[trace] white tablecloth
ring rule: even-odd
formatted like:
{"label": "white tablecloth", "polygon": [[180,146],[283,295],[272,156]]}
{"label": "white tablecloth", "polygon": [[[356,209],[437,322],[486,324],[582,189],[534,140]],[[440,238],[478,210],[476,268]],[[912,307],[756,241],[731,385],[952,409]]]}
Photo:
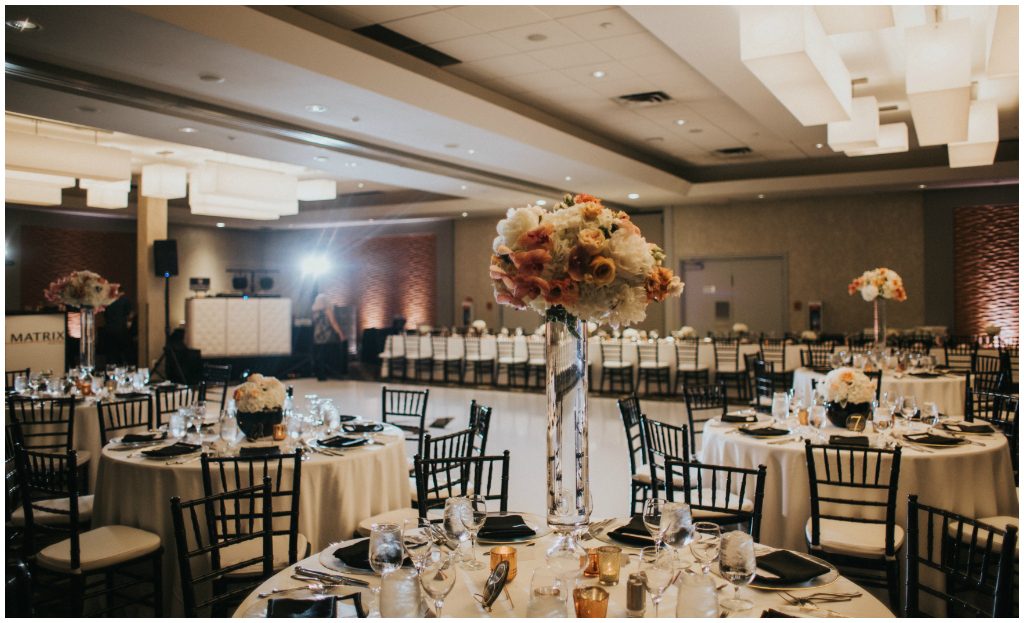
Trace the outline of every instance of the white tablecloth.
{"label": "white tablecloth", "polygon": [[[951,417],[963,418],[964,412],[966,378],[960,375],[950,374],[932,378],[917,377],[909,374],[902,374],[899,379],[893,371],[885,371],[882,376],[881,391],[906,396],[915,396],[919,408],[926,402],[933,402],[938,405],[941,413]],[[810,396],[812,379],[821,380],[826,375],[807,368],[800,368],[794,372],[793,387],[797,395]]]}
{"label": "white tablecloth", "polygon": [[[381,444],[347,450],[344,456],[313,455],[302,464],[299,529],[316,551],[335,541],[352,538],[360,520],[373,515],[409,506],[411,495],[405,451],[404,433],[396,427],[386,424],[385,432],[374,435]],[[169,500],[177,495],[184,501],[201,498],[203,494],[200,461],[168,465],[167,461],[131,458],[135,452],[113,451],[106,447],[102,452],[94,506],[93,527],[118,524],[144,529],[160,535],[164,548],[164,582],[173,589],[165,592],[172,614],[180,614],[182,606],[173,527]]]}
{"label": "white tablecloth", "polygon": [[[517,576],[508,586],[514,609],[506,597],[501,597],[494,603],[491,613],[487,613],[472,596],[481,592],[490,570],[470,571],[458,568],[454,587],[444,603],[443,617],[472,618],[524,618],[527,612],[530,581],[534,571],[545,565],[545,552],[552,543],[550,535],[538,541],[535,546],[517,545]],[[877,599],[846,578],[841,578],[827,590],[841,592],[863,592],[861,596],[849,602],[830,604],[823,607],[848,616],[865,617],[893,617],[892,613]],[[269,591],[274,588],[301,586],[301,582],[291,579],[291,567],[269,579],[249,596],[236,611],[235,617],[252,616],[265,609],[266,599],[257,600],[257,593]],[[620,573],[620,582],[615,586],[605,588],[611,592],[607,615],[610,619],[626,617],[626,580],[629,573],[637,571],[637,560],[635,554]],[[787,605],[777,591],[766,591],[744,588],[742,594],[754,603],[753,609],[740,614],[754,618],[767,608],[783,609]],[[676,587],[671,587],[665,592],[660,608],[660,617],[674,618],[677,595]],[[334,572],[319,563],[317,554],[297,564],[316,570]],[[578,584],[582,586],[597,585],[597,578],[580,578]],[[655,609],[648,596],[645,616],[653,618]],[[342,596],[358,589],[341,587],[331,591]],[[363,596],[363,606],[369,608],[372,599],[367,589]],[[584,547],[595,547],[604,543],[594,540],[583,542]],[[375,586],[380,582],[375,576],[360,576]],[[489,546],[478,546],[480,558],[486,565],[487,558],[482,554]],[[574,616],[571,596],[567,604],[567,611]],[[688,550],[684,550],[683,557],[687,560],[692,560]],[[716,576],[716,583],[720,585],[725,581]],[[721,593],[731,592],[732,588],[724,588]],[[301,599],[302,593],[291,595]],[[637,552],[627,549],[623,552]]]}
{"label": "white tablecloth", "polygon": [[[897,503],[897,523],[905,528],[907,495],[917,494],[921,503],[935,506],[976,518],[999,515],[1017,515],[1017,503],[1009,445],[1002,434],[972,437],[983,446],[971,444],[927,453],[908,447],[903,448]],[[804,446],[800,441],[769,445],[768,440],[753,438],[733,431],[733,425],[709,425],[704,428],[701,457],[704,463],[752,468],[762,464],[767,467],[761,535],[761,541],[768,545],[806,551],[805,524],[810,515],[810,496]],[[829,425],[825,432],[838,431]]]}

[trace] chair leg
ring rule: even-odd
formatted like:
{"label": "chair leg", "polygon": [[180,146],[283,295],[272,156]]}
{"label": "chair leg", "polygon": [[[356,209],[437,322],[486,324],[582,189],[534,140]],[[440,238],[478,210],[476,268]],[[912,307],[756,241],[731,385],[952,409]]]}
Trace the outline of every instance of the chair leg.
{"label": "chair leg", "polygon": [[889,599],[892,612],[901,613],[900,582],[900,568],[898,559],[893,559],[886,562],[886,579],[888,586]]}
{"label": "chair leg", "polygon": [[154,590],[153,595],[154,615],[157,619],[163,616],[163,594],[162,571],[162,551],[158,551],[153,557],[153,574]]}

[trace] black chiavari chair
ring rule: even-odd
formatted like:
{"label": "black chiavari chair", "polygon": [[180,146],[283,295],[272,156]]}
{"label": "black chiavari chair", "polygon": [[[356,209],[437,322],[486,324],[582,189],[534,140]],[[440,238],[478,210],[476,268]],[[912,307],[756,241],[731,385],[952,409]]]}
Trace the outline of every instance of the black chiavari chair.
{"label": "black chiavari chair", "polygon": [[432,360],[432,364],[430,380],[434,381],[434,373],[439,367],[442,374],[443,381],[447,383],[454,377],[455,381],[461,379],[462,373],[462,359],[451,354],[449,340],[448,336],[431,336]]}
{"label": "black chiavari chair", "polygon": [[[665,464],[667,473],[672,474],[674,479],[683,478],[683,501],[690,505],[694,521],[708,521],[724,526],[743,525],[755,541],[759,541],[766,473],[766,466],[760,464],[757,469],[712,465],[667,458]],[[666,484],[665,491],[667,500],[674,501],[676,487]]]}
{"label": "black chiavari chair", "polygon": [[978,342],[971,336],[951,336],[946,341],[944,345],[945,363],[948,368],[955,371],[967,372],[973,369],[974,365],[974,360],[977,354],[978,348]]}
{"label": "black chiavari chair", "polygon": [[975,391],[992,392],[1000,392],[1004,386],[1003,379],[1003,363],[1000,357],[983,355],[978,354],[974,358],[970,376],[971,382],[971,386]]}
{"label": "black chiavari chair", "polygon": [[[807,468],[810,487],[811,516],[806,525],[806,535],[810,553],[835,564],[853,568],[865,574],[857,582],[888,589],[890,604],[894,610],[899,610],[899,564],[897,553],[904,542],[904,530],[896,524],[896,498],[899,481],[901,451],[899,447],[893,450],[812,444],[806,440],[805,447]],[[884,579],[867,573],[883,572]]]}
{"label": "black chiavari chair", "polygon": [[650,418],[643,414],[640,419],[647,448],[647,460],[652,486],[651,497],[658,498],[658,490],[665,486],[673,486],[678,489],[684,486],[683,480],[666,472],[665,463],[667,459],[672,458],[682,461],[690,461],[689,432],[687,426],[678,426]]}
{"label": "black chiavari chair", "polygon": [[24,376],[27,380],[31,375],[31,368],[24,368],[26,369],[10,370],[5,370],[5,390],[10,392],[14,388],[16,376]]}
{"label": "black chiavari chair", "polygon": [[801,366],[819,371],[827,371],[831,370],[831,358],[836,345],[834,341],[820,341],[808,343],[800,352],[801,356]]}
{"label": "black chiavari chair", "polygon": [[[73,438],[75,419],[75,399],[70,397],[64,398],[42,398],[14,396],[7,398],[10,422],[19,425],[13,430],[16,434],[15,441],[26,449],[50,452],[67,452],[73,448]],[[79,466],[89,460],[88,453],[83,456],[79,451],[78,462]]]}
{"label": "black chiavari chair", "polygon": [[[918,495],[910,495],[908,503],[905,607],[902,613],[904,617],[1015,617],[1017,548],[1018,528],[1014,525],[995,525],[983,520],[972,519],[950,511],[918,503]],[[936,611],[929,604],[940,606],[942,610]]]}
{"label": "black chiavari chair", "polygon": [[599,343],[602,358],[601,365],[601,379],[598,391],[603,391],[607,380],[607,391],[633,393],[635,389],[632,364],[624,359],[624,340],[619,338],[612,339],[602,339]]}
{"label": "black chiavari chair", "polygon": [[398,353],[397,343],[403,339],[403,335],[396,333],[386,337],[384,349],[379,356],[383,363],[387,365],[388,374],[388,378],[405,379],[407,375],[407,362],[404,351],[404,345],[401,353]]}
{"label": "black chiavari chair", "polygon": [[694,453],[698,452],[697,436],[702,434],[707,421],[715,417],[721,418],[727,412],[727,391],[724,383],[684,387],[684,397],[687,413],[690,436],[690,445]]}
{"label": "black chiavari chair", "polygon": [[496,342],[497,356],[493,381],[496,386],[503,368],[506,372],[506,385],[514,388],[517,384],[516,379],[517,375],[522,375],[524,388],[527,383],[528,365],[528,357],[520,355],[517,351],[515,339],[508,337],[497,337]]}
{"label": "black chiavari chair", "polygon": [[1006,436],[1009,445],[1014,473],[1016,481],[1019,464],[1019,396],[993,392],[977,391],[967,387],[965,403],[965,421],[970,422],[978,420],[986,422]]}
{"label": "black chiavari chair", "polygon": [[676,381],[674,389],[677,393],[680,388],[690,384],[705,385],[709,383],[709,371],[708,366],[699,364],[699,350],[701,341],[696,338],[682,338],[675,341],[676,361]]}
{"label": "black chiavari chair", "polygon": [[510,453],[506,450],[502,455],[477,457],[443,458],[425,460],[418,455],[414,459],[415,478],[417,487],[417,510],[420,517],[425,519],[429,510],[443,508],[448,498],[472,494],[482,496],[486,501],[498,501],[498,512],[508,512],[508,500]]}
{"label": "black chiavari chair", "polygon": [[752,392],[753,396],[752,405],[756,411],[764,413],[771,413],[773,396],[777,391],[781,391],[786,386],[779,383],[775,370],[775,364],[758,359],[754,359],[752,367],[754,372],[754,376]]}
{"label": "black chiavari chair", "polygon": [[392,423],[406,432],[406,440],[416,442],[416,454],[420,453],[425,429],[425,419],[429,394],[429,389],[417,390],[396,390],[383,386],[382,391],[382,421],[386,423]]}
{"label": "black chiavari chair", "polygon": [[[15,450],[24,512],[23,558],[31,562],[31,570],[41,594],[32,600],[38,614],[52,606],[64,611],[69,616],[82,616],[87,601],[102,598],[96,613],[90,607],[90,615],[106,614],[133,605],[149,605],[157,617],[162,615],[162,599],[161,562],[163,549],[159,535],[129,526],[107,525],[89,530],[83,521],[79,495],[77,454],[75,450],[60,453],[29,450],[18,445]],[[146,594],[126,593],[125,589],[143,584],[152,583],[152,591]],[[151,575],[148,583],[136,567],[150,565]],[[44,597],[43,591],[54,593]]]}
{"label": "black chiavari chair", "polygon": [[101,442],[102,446],[108,443],[110,434],[117,431],[143,428],[145,430],[154,429],[154,424],[152,400],[149,396],[135,398],[112,400],[101,400],[97,405]]}
{"label": "black chiavari chair", "polygon": [[[433,377],[433,367],[434,363],[431,349],[432,345],[427,336],[422,336],[417,334],[403,335],[404,350],[405,362],[413,364],[413,371],[415,380],[420,380],[424,374],[428,375],[428,379]],[[422,347],[425,342],[427,346],[426,350]]]}
{"label": "black chiavari chair", "polygon": [[[185,613],[188,617],[211,616],[226,616],[260,584],[273,575],[273,517],[272,486],[270,478],[264,478],[260,485],[237,489],[184,502],[177,495],[170,500],[170,504]],[[230,537],[219,533],[221,523],[210,519],[215,508],[235,509],[227,522],[231,527]],[[239,546],[254,553],[250,558],[236,561],[229,565],[223,564],[221,556],[226,549]],[[229,574],[248,569],[256,570],[247,576],[245,583],[235,583]],[[206,591],[199,589],[208,584],[211,597],[204,598]]]}
{"label": "black chiavari chair", "polygon": [[474,400],[472,400],[470,405],[469,426],[474,431],[473,440],[473,453],[478,456],[482,456],[486,454],[486,450],[492,413],[492,407],[481,405]]}
{"label": "black chiavari chair", "polygon": [[202,370],[202,381],[205,386],[206,393],[204,399],[209,402],[215,402],[218,406],[218,413],[222,412],[225,408],[228,394],[228,386],[231,380],[232,368],[231,364],[213,364],[204,362]]}
{"label": "black chiavari chair", "polygon": [[739,351],[740,347],[740,340],[736,338],[719,338],[715,337],[712,343],[714,351],[716,367],[715,378],[717,382],[723,382],[728,386],[733,386],[736,390],[736,396],[740,399],[748,399],[749,393],[748,376],[742,365]]}
{"label": "black chiavari chair", "polygon": [[154,393],[155,408],[154,413],[154,426],[159,427],[168,423],[170,414],[174,413],[180,408],[193,406],[205,400],[205,383],[192,386],[157,386]]}
{"label": "black chiavari chair", "polygon": [[644,387],[644,392],[647,396],[651,394],[650,386],[652,381],[656,384],[656,394],[663,395],[671,388],[670,376],[672,371],[669,360],[661,358],[660,346],[658,340],[650,340],[637,343],[638,367],[637,386],[642,382]]}
{"label": "black chiavari chair", "polygon": [[637,514],[645,501],[652,493],[651,479],[649,470],[643,469],[647,464],[647,447],[644,436],[643,417],[639,399],[634,394],[617,400],[621,419],[624,427],[630,465],[631,482],[630,487],[630,509],[631,516]]}
{"label": "black chiavari chair", "polygon": [[531,338],[526,341],[528,354],[526,380],[525,386],[545,387],[545,376],[547,365],[545,343],[541,340]]}
{"label": "black chiavari chair", "polygon": [[473,370],[473,382],[477,384],[481,383],[484,376],[488,376],[488,382],[495,383],[495,356],[485,356],[482,351],[481,342],[481,337],[475,336],[468,336],[463,339],[465,339],[465,365],[463,369],[463,373],[462,382],[465,382],[465,374],[471,365]]}
{"label": "black chiavari chair", "polygon": [[1005,393],[1018,393],[1019,387],[1019,347],[1017,343],[1002,344],[1001,342],[999,352],[1003,364],[1004,376],[1003,374],[1004,386],[1001,390]]}
{"label": "black chiavari chair", "polygon": [[775,367],[780,370],[785,370],[786,356],[786,340],[778,338],[762,338],[760,342],[760,357],[763,361],[774,364]]}

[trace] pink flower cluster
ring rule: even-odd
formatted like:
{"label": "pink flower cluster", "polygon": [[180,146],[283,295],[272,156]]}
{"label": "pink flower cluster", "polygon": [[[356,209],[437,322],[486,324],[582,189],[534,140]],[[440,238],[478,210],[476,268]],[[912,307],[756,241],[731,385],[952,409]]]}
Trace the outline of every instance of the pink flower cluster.
{"label": "pink flower cluster", "polygon": [[51,303],[71,307],[93,307],[98,313],[122,295],[119,284],[110,282],[96,273],[83,270],[73,272],[52,282],[44,291],[45,298]]}

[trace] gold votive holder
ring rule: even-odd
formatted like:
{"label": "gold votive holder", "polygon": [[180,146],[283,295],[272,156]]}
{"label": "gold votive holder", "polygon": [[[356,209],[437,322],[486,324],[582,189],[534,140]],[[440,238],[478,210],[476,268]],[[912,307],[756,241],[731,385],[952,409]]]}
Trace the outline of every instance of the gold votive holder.
{"label": "gold votive holder", "polygon": [[621,562],[621,548],[617,546],[606,545],[598,548],[598,555],[599,581],[601,585],[612,586],[617,585],[619,581]]}
{"label": "gold votive holder", "polygon": [[587,564],[583,572],[584,577],[599,577],[599,547],[595,547],[587,549]]}
{"label": "gold votive holder", "polygon": [[508,562],[508,568],[507,581],[510,582],[516,577],[517,571],[517,551],[515,547],[511,546],[495,546],[490,551],[490,570],[493,571],[497,565],[504,561]]}
{"label": "gold votive holder", "polygon": [[282,423],[273,424],[272,432],[273,440],[278,441],[283,441],[286,437],[286,426]]}
{"label": "gold votive holder", "polygon": [[598,586],[588,586],[574,589],[573,594],[575,611],[577,618],[605,618],[607,614],[609,595],[608,591]]}

